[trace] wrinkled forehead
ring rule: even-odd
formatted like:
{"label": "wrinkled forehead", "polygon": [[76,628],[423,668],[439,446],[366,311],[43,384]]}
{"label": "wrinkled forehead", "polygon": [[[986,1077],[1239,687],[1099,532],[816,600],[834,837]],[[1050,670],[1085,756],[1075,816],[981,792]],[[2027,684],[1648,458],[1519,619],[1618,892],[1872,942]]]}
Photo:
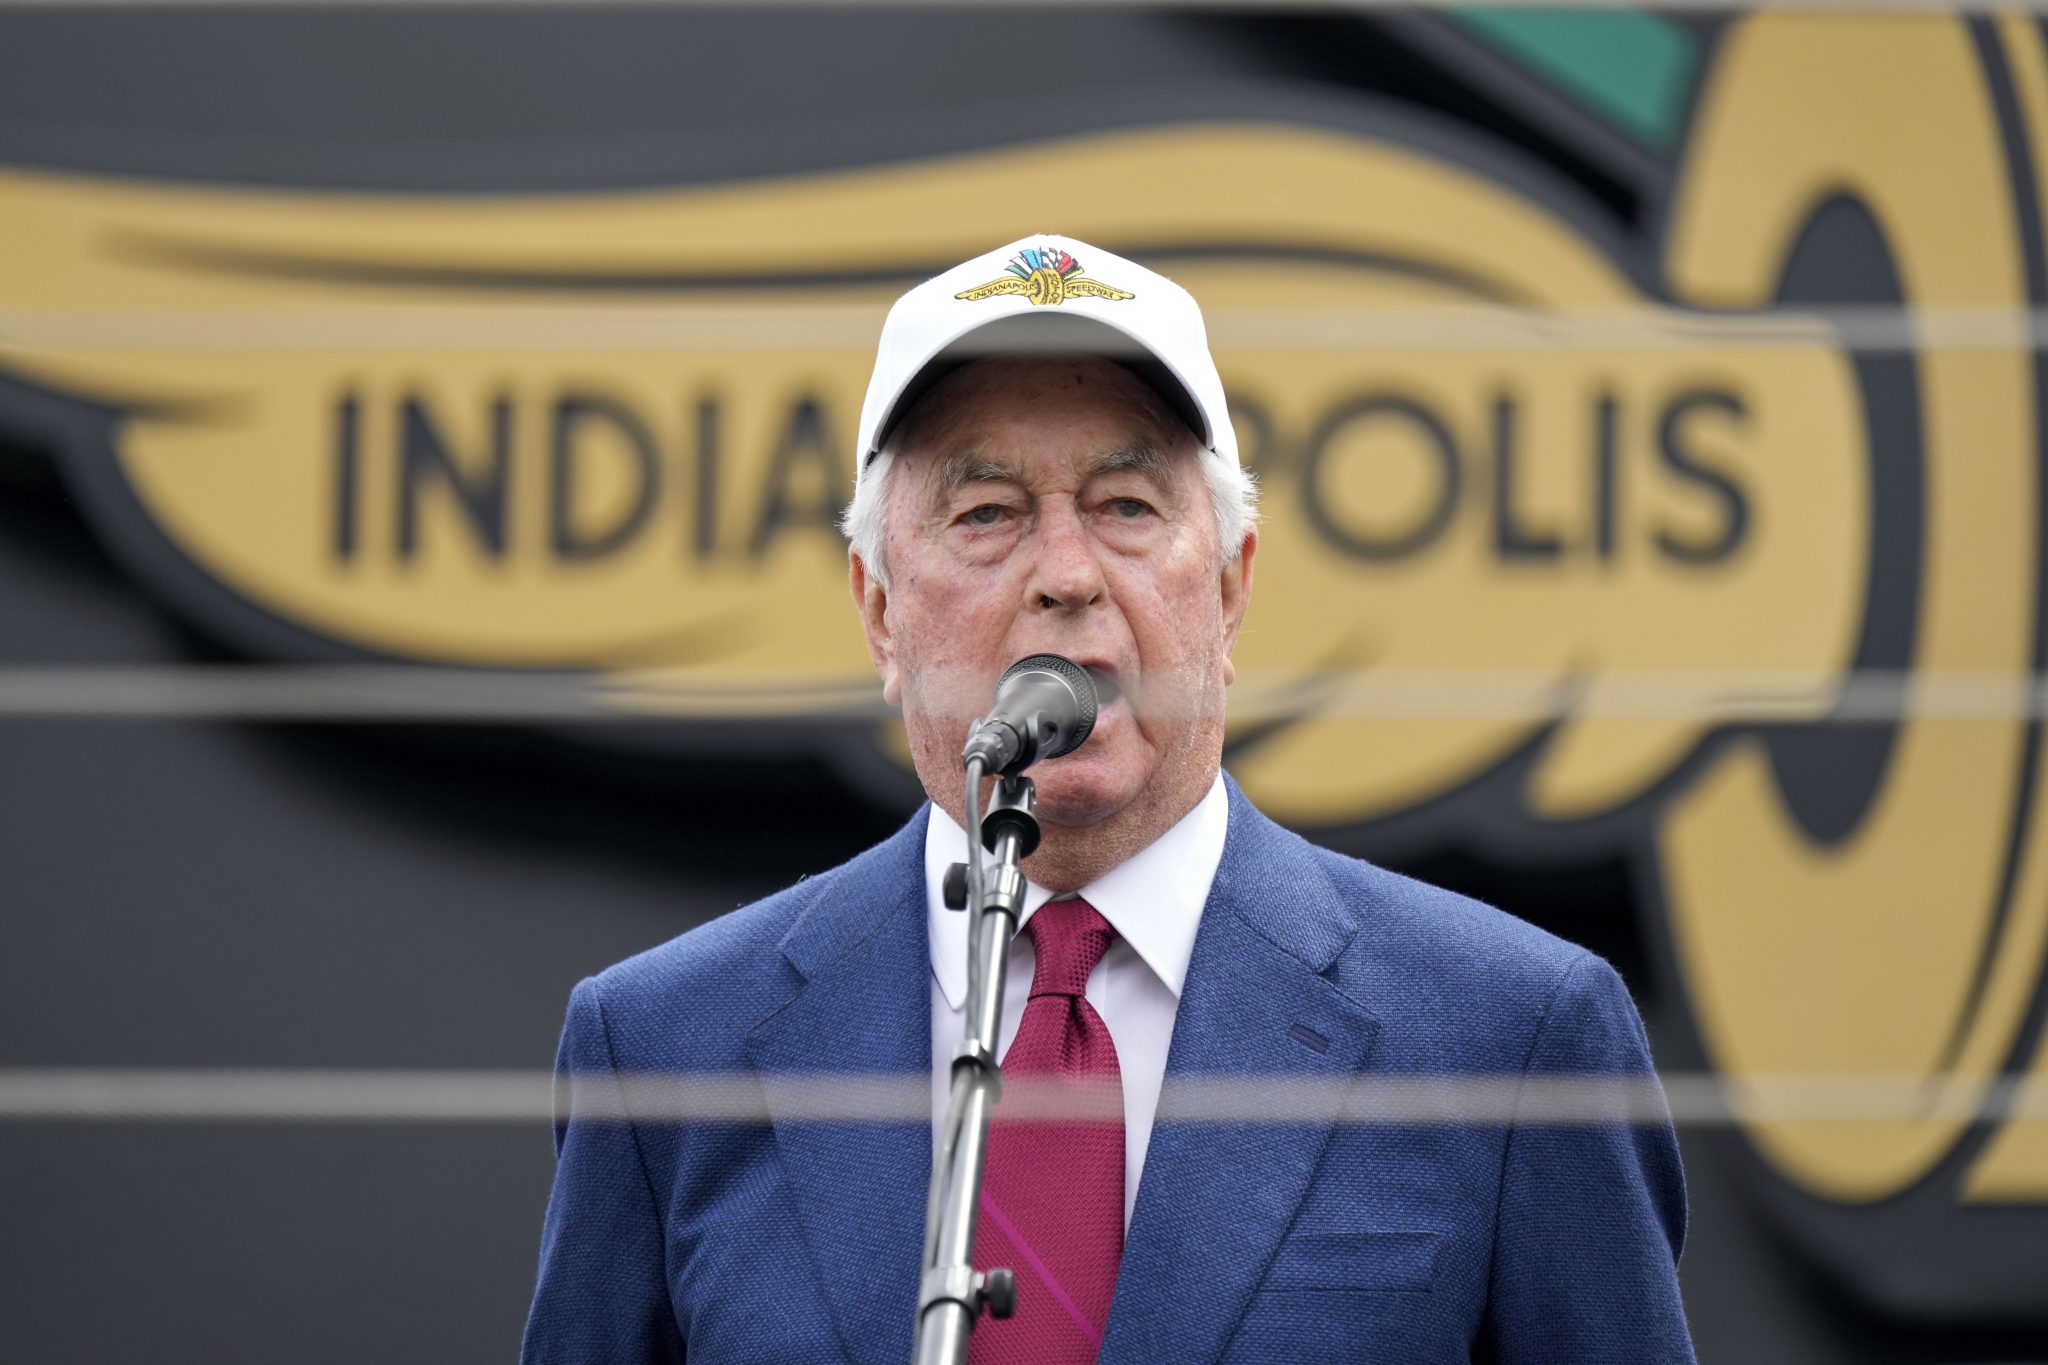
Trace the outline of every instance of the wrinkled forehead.
{"label": "wrinkled forehead", "polygon": [[1149,449],[1166,456],[1192,456],[1200,449],[1195,434],[1150,385],[1120,363],[1093,355],[1023,355],[984,357],[958,368],[927,391],[899,424],[888,445],[891,455],[925,465],[933,475],[972,457],[999,463],[1020,474],[1040,463],[1067,463],[1119,451]]}

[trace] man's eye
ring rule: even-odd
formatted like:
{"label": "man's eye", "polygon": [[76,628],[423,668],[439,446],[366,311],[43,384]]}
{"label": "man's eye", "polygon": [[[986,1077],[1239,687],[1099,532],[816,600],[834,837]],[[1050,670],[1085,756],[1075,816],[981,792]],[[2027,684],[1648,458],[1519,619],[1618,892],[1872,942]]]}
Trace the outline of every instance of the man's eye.
{"label": "man's eye", "polygon": [[1137,498],[1120,498],[1112,500],[1110,507],[1118,516],[1128,519],[1132,519],[1145,515],[1152,510],[1148,504]]}
{"label": "man's eye", "polygon": [[965,513],[962,520],[970,524],[980,526],[990,526],[995,524],[1003,517],[1005,509],[998,504],[982,504]]}

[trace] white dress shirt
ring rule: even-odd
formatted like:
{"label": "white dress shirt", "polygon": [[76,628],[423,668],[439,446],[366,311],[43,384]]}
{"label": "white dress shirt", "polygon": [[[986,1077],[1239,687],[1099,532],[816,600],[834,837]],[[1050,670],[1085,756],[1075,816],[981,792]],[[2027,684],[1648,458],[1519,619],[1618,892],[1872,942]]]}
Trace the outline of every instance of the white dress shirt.
{"label": "white dress shirt", "polygon": [[[1155,842],[1075,893],[1100,913],[1118,935],[1088,979],[1084,996],[1104,1021],[1115,1046],[1123,1090],[1126,1134],[1125,1224],[1128,1229],[1159,1096],[1178,1003],[1199,924],[1223,852],[1228,820],[1228,799],[1219,774],[1202,801]],[[953,1053],[964,1035],[969,916],[944,907],[942,882],[948,865],[966,860],[966,833],[947,813],[933,806],[924,851],[933,982],[931,992],[935,1147],[947,1106]],[[998,1061],[1006,1054],[1019,1026],[1036,960],[1029,939],[1020,933],[1009,949],[1004,1005],[999,1029]],[[1054,897],[1052,891],[1027,881],[1022,923]]]}

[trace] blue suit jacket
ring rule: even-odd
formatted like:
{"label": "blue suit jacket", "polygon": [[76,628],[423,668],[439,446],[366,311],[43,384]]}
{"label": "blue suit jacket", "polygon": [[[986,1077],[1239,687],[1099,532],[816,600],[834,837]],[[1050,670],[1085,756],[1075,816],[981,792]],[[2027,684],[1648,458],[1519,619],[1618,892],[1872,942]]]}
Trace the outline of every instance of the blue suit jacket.
{"label": "blue suit jacket", "polygon": [[[921,813],[897,835],[841,867],[714,921],[579,984],[572,995],[558,1061],[557,1167],[523,1357],[534,1365],[692,1361],[900,1364],[911,1359],[931,1124],[816,1121],[797,1114],[793,1078],[825,1072],[930,1077],[929,969]],[[1584,1126],[1178,1123],[1164,1108],[1153,1132],[1100,1357],[1105,1362],[1373,1361],[1409,1365],[1476,1360],[1515,1365],[1655,1365],[1692,1360],[1675,1274],[1686,1214],[1679,1155],[1669,1124]],[[1318,848],[1267,820],[1232,786],[1227,846],[1197,936],[1171,1043],[1166,1076],[1286,1075],[1339,1088],[1354,1077],[1648,1073],[1644,1030],[1622,983],[1602,960],[1487,906]],[[759,1090],[772,1123],[607,1121],[578,1112],[599,1101],[622,1104],[619,1075],[726,1072]]]}

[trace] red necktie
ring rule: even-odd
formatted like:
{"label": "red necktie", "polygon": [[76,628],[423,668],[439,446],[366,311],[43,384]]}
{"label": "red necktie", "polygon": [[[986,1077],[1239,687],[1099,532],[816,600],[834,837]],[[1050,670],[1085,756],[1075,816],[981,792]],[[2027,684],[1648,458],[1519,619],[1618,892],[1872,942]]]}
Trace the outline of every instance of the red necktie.
{"label": "red necktie", "polygon": [[1094,908],[1078,898],[1045,904],[1021,931],[1031,936],[1036,959],[1029,999],[1002,1069],[1013,1096],[1023,1089],[1045,1098],[1055,1084],[1105,1117],[1047,1121],[1005,1116],[999,1102],[992,1121],[975,1244],[976,1268],[1009,1267],[1017,1275],[1018,1307],[1009,1320],[981,1317],[970,1338],[969,1365],[1059,1365],[1096,1360],[1123,1248],[1125,1150],[1119,1065],[1109,1031],[1084,994],[1087,979],[1116,934]]}

